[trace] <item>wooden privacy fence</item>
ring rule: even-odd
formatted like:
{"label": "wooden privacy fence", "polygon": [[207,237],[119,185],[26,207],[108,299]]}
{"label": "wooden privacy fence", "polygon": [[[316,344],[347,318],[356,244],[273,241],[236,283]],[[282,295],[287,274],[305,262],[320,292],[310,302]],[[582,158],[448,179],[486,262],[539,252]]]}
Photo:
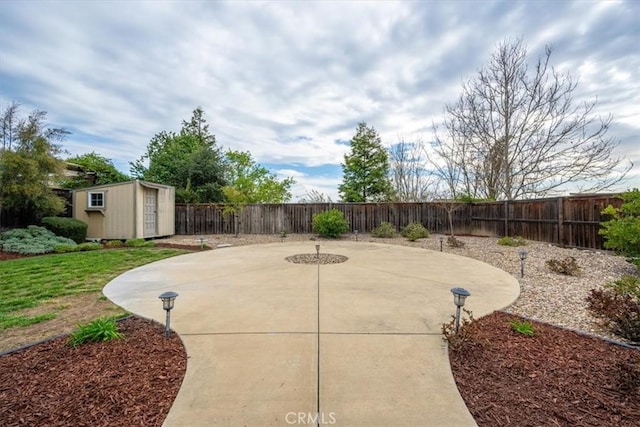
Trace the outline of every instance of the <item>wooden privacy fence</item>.
{"label": "wooden privacy fence", "polygon": [[[350,231],[369,232],[382,222],[389,222],[399,229],[414,221],[421,223],[433,233],[449,233],[449,212],[452,217],[454,233],[460,235],[497,236],[521,236],[527,239],[552,243],[563,246],[601,249],[604,241],[599,234],[602,210],[608,205],[620,206],[622,202],[615,194],[598,195],[561,197],[546,199],[453,204],[448,202],[412,203],[331,203],[309,204],[262,204],[245,206],[239,216],[239,232],[246,234],[303,233],[312,233],[312,215],[334,208],[343,212],[349,224]],[[215,234],[232,234],[236,232],[233,215],[222,215],[224,204],[175,204],[176,234],[196,235]]]}
{"label": "wooden privacy fence", "polygon": [[552,243],[567,247],[603,249],[604,239],[599,233],[601,222],[607,219],[600,214],[609,204],[619,208],[623,201],[615,194],[602,194],[600,195],[560,197],[556,198],[502,202],[486,202],[473,204],[471,220],[472,226],[471,234],[495,236],[521,236],[527,239]]}
{"label": "wooden privacy fence", "polygon": [[[319,204],[268,204],[246,205],[239,214],[239,232],[247,234],[272,234],[284,231],[288,233],[312,233],[312,215],[334,208],[343,212],[349,224],[350,231],[368,232],[383,222],[388,222],[400,228],[413,221],[422,222],[431,232],[445,232],[448,225],[447,214],[443,207],[430,203],[321,203]],[[233,215],[223,215],[224,204],[176,204],[175,218],[176,222],[176,234],[220,234],[235,233]],[[460,204],[460,208],[453,213],[454,224],[458,233],[462,230],[468,232],[470,225],[470,204]]]}

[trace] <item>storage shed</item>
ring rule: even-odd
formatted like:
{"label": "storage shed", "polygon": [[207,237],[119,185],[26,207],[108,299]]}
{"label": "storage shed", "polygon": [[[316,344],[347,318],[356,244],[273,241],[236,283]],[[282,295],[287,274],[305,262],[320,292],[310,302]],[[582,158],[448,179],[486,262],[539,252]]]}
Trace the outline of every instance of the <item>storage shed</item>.
{"label": "storage shed", "polygon": [[73,194],[73,217],[88,224],[87,239],[94,240],[101,240],[143,238],[150,238],[175,235],[175,189],[169,186],[137,180],[120,183],[101,185],[75,190]]}

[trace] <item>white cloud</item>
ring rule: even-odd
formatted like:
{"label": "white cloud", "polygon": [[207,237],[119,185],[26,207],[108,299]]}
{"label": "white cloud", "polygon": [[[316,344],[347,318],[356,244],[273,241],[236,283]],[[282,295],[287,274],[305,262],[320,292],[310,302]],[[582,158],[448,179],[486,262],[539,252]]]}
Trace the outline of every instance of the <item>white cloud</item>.
{"label": "white cloud", "polygon": [[[14,100],[48,111],[51,121],[74,132],[65,146],[74,154],[95,150],[124,166],[142,155],[151,136],[163,130],[176,130],[196,106],[202,106],[219,143],[226,148],[250,150],[257,162],[305,167],[339,164],[348,147],[337,142],[351,139],[357,123],[363,120],[377,129],[387,146],[397,141],[399,135],[430,134],[431,123],[439,121],[445,104],[458,98],[460,83],[487,62],[495,45],[501,40],[523,36],[534,58],[547,43],[556,45],[552,61],[560,71],[567,71],[581,80],[575,95],[576,103],[598,97],[600,114],[614,113],[613,136],[622,140],[621,151],[639,159],[640,111],[640,55],[637,49],[639,4],[635,2],[319,2],[28,2],[5,0],[0,18],[0,108]],[[340,177],[300,176],[300,191],[313,188],[336,195]]]}

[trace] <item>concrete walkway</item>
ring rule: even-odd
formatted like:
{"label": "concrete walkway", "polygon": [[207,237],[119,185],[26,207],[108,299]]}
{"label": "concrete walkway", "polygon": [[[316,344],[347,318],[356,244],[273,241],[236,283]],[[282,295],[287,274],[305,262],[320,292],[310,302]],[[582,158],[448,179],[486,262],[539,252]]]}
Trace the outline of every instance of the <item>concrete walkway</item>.
{"label": "concrete walkway", "polygon": [[455,311],[450,287],[461,286],[472,292],[466,304],[476,318],[512,303],[520,293],[517,280],[506,272],[468,258],[421,249],[361,242],[321,242],[321,252],[348,256],[346,263],[319,266],[287,263],[285,257],[302,253],[315,254],[315,241],[234,247],[195,253],[161,261],[127,272],[106,285],[103,293],[115,303],[136,314],[163,322],[165,314],[157,295],[170,289],[179,293],[172,315],[172,328],[181,335],[189,357],[186,376],[176,400],[166,420],[165,426],[276,426],[299,425],[371,426],[471,426],[475,424],[455,386],[440,329]]}

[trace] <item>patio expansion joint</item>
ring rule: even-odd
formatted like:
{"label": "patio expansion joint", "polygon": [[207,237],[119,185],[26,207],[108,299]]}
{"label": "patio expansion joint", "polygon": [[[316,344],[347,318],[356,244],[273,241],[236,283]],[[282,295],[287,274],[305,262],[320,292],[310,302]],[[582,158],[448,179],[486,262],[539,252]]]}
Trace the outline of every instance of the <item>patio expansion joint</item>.
{"label": "patio expansion joint", "polygon": [[324,332],[310,331],[244,331],[242,332],[238,331],[236,332],[213,332],[191,333],[179,333],[180,336],[214,336],[218,335],[222,336],[229,335],[319,335],[362,335],[383,336],[387,335],[392,336],[438,336],[443,334],[440,332],[334,332],[328,331]]}

